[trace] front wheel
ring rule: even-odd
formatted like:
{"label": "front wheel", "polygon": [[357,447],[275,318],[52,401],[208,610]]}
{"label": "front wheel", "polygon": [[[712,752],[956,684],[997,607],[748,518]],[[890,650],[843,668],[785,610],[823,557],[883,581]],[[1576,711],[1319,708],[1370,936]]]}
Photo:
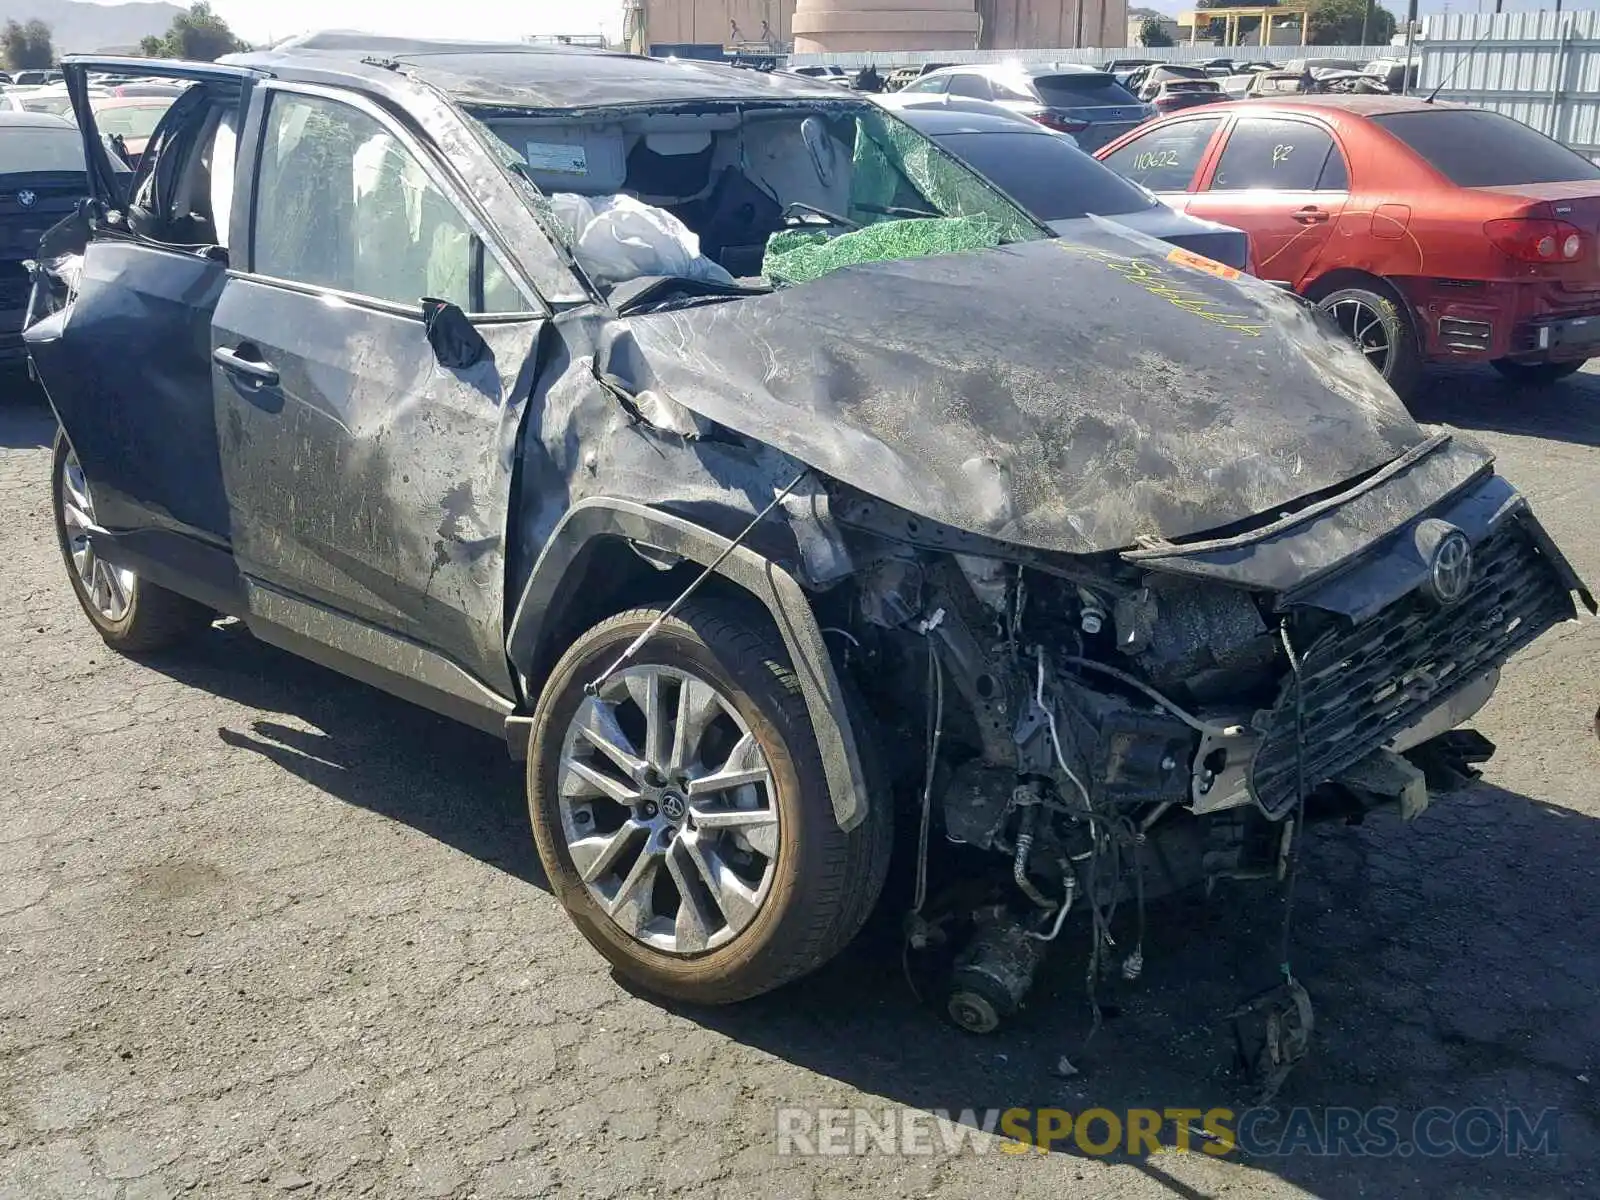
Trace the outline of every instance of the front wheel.
{"label": "front wheel", "polygon": [[780,640],[758,611],[712,603],[687,604],[592,696],[585,691],[661,613],[641,608],[606,620],[580,636],[556,666],[535,710],[528,754],[528,798],[536,846],[553,890],[586,938],[627,978],[650,991],[690,1002],[727,1003],[757,995],[810,972],[836,954],[857,933],[878,897],[887,870],[889,797],[871,797],[868,820],[847,834],[835,822],[811,721]]}
{"label": "front wheel", "polygon": [[1402,399],[1408,398],[1419,380],[1422,367],[1422,353],[1409,317],[1399,298],[1374,288],[1344,288],[1326,295],[1318,301],[1318,307],[1328,314],[1368,361]]}
{"label": "front wheel", "polygon": [[58,431],[54,449],[52,480],[52,505],[59,546],[73,591],[83,611],[107,645],[116,650],[132,654],[154,651],[175,644],[209,623],[213,616],[207,609],[182,596],[159,587],[99,557],[89,536],[98,523],[88,481],[63,431]]}
{"label": "front wheel", "polygon": [[1582,369],[1586,361],[1524,363],[1508,359],[1499,359],[1491,361],[1491,366],[1503,377],[1516,385],[1530,387],[1544,387],[1569,377]]}

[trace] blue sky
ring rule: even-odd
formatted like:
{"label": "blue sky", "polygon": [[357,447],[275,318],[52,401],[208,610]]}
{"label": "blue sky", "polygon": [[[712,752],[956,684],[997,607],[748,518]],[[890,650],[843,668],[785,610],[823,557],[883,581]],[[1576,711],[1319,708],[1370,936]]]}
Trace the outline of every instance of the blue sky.
{"label": "blue sky", "polygon": [[[606,33],[616,37],[621,24],[621,0],[266,0],[212,0],[213,7],[247,40],[266,41],[313,29],[347,28],[406,35],[455,36],[485,39],[517,38],[538,33]],[[189,0],[172,0],[185,5]]]}

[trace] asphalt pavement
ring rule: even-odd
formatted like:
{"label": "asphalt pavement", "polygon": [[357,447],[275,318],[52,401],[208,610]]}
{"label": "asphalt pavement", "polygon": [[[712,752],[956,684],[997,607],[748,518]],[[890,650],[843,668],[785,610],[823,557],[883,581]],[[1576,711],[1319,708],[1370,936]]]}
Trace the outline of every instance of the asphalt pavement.
{"label": "asphalt pavement", "polygon": [[[1272,948],[1273,904],[1190,898],[1153,910],[1143,979],[1102,993],[1110,1015],[1091,1040],[1079,938],[1059,949],[1018,1023],[988,1040],[958,1034],[914,1001],[900,975],[893,909],[821,975],[738,1008],[707,1011],[668,1007],[623,988],[565,919],[538,872],[517,772],[501,744],[219,626],[185,651],[138,663],[108,653],[72,601],[49,521],[49,409],[23,386],[0,399],[0,1197],[525,1196],[796,1198],[847,1196],[1578,1196],[1600,1187],[1600,751],[1592,724],[1600,695],[1600,624],[1564,626],[1515,660],[1479,726],[1500,747],[1483,780],[1406,825],[1387,817],[1315,833],[1304,855],[1292,965],[1318,1007],[1314,1055],[1284,1086],[1282,1107],[1560,1113],[1549,1154],[1090,1154],[1071,1141],[1050,1154],[1004,1152],[997,1138],[914,1154],[779,1155],[778,1110],[862,1107],[877,1118],[944,1109],[1244,1107],[1223,1016]],[[1583,575],[1600,582],[1600,375],[1586,373],[1542,393],[1519,393],[1485,370],[1434,377],[1416,411],[1489,443]]]}

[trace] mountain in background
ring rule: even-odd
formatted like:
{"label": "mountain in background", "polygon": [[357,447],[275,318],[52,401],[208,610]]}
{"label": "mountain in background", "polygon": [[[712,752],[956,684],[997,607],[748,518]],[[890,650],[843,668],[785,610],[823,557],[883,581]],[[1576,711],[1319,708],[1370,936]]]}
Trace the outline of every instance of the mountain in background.
{"label": "mountain in background", "polygon": [[54,48],[58,54],[91,52],[111,49],[134,50],[145,36],[165,34],[175,16],[186,10],[172,3],[144,2],[108,5],[75,0],[0,0],[0,23],[9,20],[24,22],[37,18],[52,28]]}

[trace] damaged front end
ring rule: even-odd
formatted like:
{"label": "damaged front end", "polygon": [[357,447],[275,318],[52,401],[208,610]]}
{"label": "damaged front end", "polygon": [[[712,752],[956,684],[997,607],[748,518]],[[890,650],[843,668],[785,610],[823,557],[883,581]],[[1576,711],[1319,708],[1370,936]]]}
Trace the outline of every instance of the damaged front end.
{"label": "damaged front end", "polygon": [[[836,484],[830,505],[855,573],[816,601],[845,666],[882,726],[877,744],[921,804],[918,886],[906,933],[913,950],[944,951],[946,1012],[971,1032],[993,1031],[1019,1006],[1044,955],[1076,912],[1090,936],[1090,981],[1113,970],[1131,982],[1143,969],[1144,904],[1170,892],[1235,880],[1283,881],[1305,825],[1324,818],[1356,821],[1381,808],[1410,820],[1494,753],[1482,737],[1459,729],[1490,697],[1505,659],[1591,600],[1513,488],[1492,472],[1485,454],[1441,435],[1350,487],[1211,538],[1086,556],[1037,553],[938,524]],[[1137,905],[1141,940],[1120,945],[1114,915],[1119,905]],[[1295,984],[1278,1017],[1287,1020],[1310,1002]],[[928,868],[938,860],[957,883],[943,890]]]}
{"label": "damaged front end", "polygon": [[[1076,244],[1044,243],[861,267],[761,298],[631,316],[596,356],[596,372],[635,398],[640,421],[711,452],[747,440],[811,476],[812,488],[784,502],[800,576],[841,675],[866,701],[855,742],[881,758],[899,787],[902,832],[916,829],[916,884],[906,923],[907,946],[941,978],[942,1007],[957,1025],[979,1034],[999,1027],[1020,1005],[1051,942],[1088,930],[1089,981],[1142,974],[1146,903],[1183,889],[1288,882],[1308,823],[1392,810],[1409,820],[1476,771],[1494,748],[1463,725],[1489,700],[1506,658],[1593,601],[1488,453],[1464,439],[1421,431],[1358,354],[1290,296],[1187,268],[1135,237],[1106,228]],[[1309,1041],[1311,1001],[1283,962],[1283,982],[1240,1008],[1236,1019],[1266,1024],[1260,1051],[1244,1054],[1274,1088]],[[1060,313],[1007,299],[1059,290],[1064,278],[1102,302]],[[1139,914],[1130,942],[1118,910]],[[973,321],[976,312],[1008,314],[1008,323]]]}

